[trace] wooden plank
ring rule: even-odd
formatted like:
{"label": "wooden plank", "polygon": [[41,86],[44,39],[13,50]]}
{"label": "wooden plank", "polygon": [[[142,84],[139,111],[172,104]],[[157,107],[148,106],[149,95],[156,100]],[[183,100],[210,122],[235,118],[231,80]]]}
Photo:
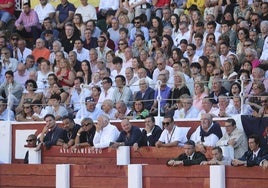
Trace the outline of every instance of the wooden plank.
{"label": "wooden plank", "polygon": [[28,174],[28,175],[21,176],[23,175],[1,175],[0,178],[0,187],[6,187],[10,186],[21,187],[55,187],[55,183],[56,181],[55,176],[41,176],[43,175],[36,176],[29,173]]}
{"label": "wooden plank", "polygon": [[34,175],[51,176],[55,176],[56,174],[56,167],[55,165],[47,164],[40,165],[22,164],[11,164],[13,165],[7,164],[0,164],[0,176],[1,174],[8,175],[24,175],[29,173],[30,172],[34,177]]}
{"label": "wooden plank", "polygon": [[88,177],[95,177],[99,176],[112,177],[114,176],[119,177],[127,177],[128,169],[128,167],[126,166],[108,165],[105,165],[99,164],[101,165],[71,165],[70,174],[75,177],[81,176]]}
{"label": "wooden plank", "polygon": [[260,167],[257,166],[253,167],[246,167],[242,166],[238,167],[226,166],[226,177],[231,179],[232,178],[248,179],[252,177],[256,178],[257,179],[267,179],[268,181],[268,170],[265,170]]}
{"label": "wooden plank", "polygon": [[70,187],[75,188],[127,188],[128,182],[128,178],[126,177],[113,177],[115,178],[107,177],[75,177],[73,178],[72,178]]}
{"label": "wooden plank", "polygon": [[184,167],[184,166],[169,167],[165,165],[144,165],[143,168],[143,177],[164,177],[168,178],[170,177],[174,177],[197,178],[208,178],[209,176],[209,166],[201,166],[197,165]]}
{"label": "wooden plank", "polygon": [[95,158],[81,157],[77,158],[73,157],[45,157],[42,159],[42,163],[45,164],[88,164],[86,165],[95,164],[116,164],[116,158]]}
{"label": "wooden plank", "polygon": [[228,178],[226,181],[226,187],[229,188],[229,187],[234,188],[255,188],[253,187],[262,188],[267,188],[268,186],[268,180],[266,179],[254,179],[257,177],[253,176],[255,177],[251,177],[245,180],[246,179],[236,179],[230,178],[232,179]]}

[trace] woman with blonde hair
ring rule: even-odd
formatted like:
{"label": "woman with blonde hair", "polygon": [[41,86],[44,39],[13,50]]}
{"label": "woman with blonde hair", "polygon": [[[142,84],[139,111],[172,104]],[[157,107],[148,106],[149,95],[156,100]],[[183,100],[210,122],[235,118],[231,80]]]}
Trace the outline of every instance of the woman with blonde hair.
{"label": "woman with blonde hair", "polygon": [[71,87],[73,86],[75,75],[73,71],[71,70],[71,66],[69,60],[65,58],[63,58],[60,60],[59,71],[56,72],[57,77],[59,81],[59,85],[60,83],[64,88],[64,86]]}
{"label": "woman with blonde hair", "polygon": [[205,90],[205,86],[204,83],[198,82],[197,81],[194,85],[194,91],[193,102],[193,106],[201,111],[202,109],[202,101],[204,97],[208,96],[208,94]]}
{"label": "woman with blonde hair", "polygon": [[174,85],[171,90],[168,98],[169,100],[167,104],[168,104],[167,111],[174,110],[175,110],[179,107],[177,105],[177,101],[183,94],[187,94],[190,95],[190,92],[187,86],[186,87],[186,83],[184,75],[182,72],[174,72]]}

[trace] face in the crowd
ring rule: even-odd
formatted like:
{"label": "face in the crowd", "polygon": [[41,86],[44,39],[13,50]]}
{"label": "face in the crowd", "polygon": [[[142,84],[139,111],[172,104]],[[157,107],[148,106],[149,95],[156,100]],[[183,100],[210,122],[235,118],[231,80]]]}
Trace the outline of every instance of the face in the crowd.
{"label": "face in the crowd", "polygon": [[47,125],[49,129],[51,129],[55,127],[56,126],[56,122],[55,119],[54,119],[50,116],[49,116],[45,118],[46,125]]}
{"label": "face in the crowd", "polygon": [[210,114],[202,114],[201,117],[201,124],[202,128],[204,131],[208,131],[209,128],[212,122],[212,119]]}
{"label": "face in the crowd", "polygon": [[126,119],[124,119],[123,121],[122,119],[121,126],[123,130],[124,131],[128,133],[129,132],[130,132],[132,126],[131,126],[130,122]]}
{"label": "face in the crowd", "polygon": [[143,105],[141,101],[135,101],[134,106],[136,112],[142,112],[143,108]]}
{"label": "face in the crowd", "polygon": [[172,118],[164,118],[162,123],[163,127],[164,128],[169,132],[171,132],[173,128],[174,124],[174,122],[170,119]]}
{"label": "face in the crowd", "polygon": [[252,151],[257,151],[259,147],[260,146],[256,143],[254,138],[249,138],[248,141],[249,149]]}
{"label": "face in the crowd", "polygon": [[216,160],[221,161],[223,157],[222,153],[219,152],[218,149],[213,149],[212,152],[212,158]]}
{"label": "face in the crowd", "polygon": [[225,122],[224,127],[225,125],[226,131],[226,132],[229,136],[231,134],[236,127],[234,124],[234,126],[229,122]]}
{"label": "face in the crowd", "polygon": [[145,127],[149,129],[147,130],[152,130],[154,126],[154,123],[150,117],[149,117],[145,119]]}
{"label": "face in the crowd", "polygon": [[28,135],[26,142],[27,142],[27,146],[32,147],[36,147],[36,145],[37,139],[30,135],[29,137]]}
{"label": "face in the crowd", "polygon": [[94,122],[92,121],[87,120],[81,123],[81,127],[83,128],[83,131],[87,132],[94,126]]}
{"label": "face in the crowd", "polygon": [[74,124],[70,119],[67,118],[62,120],[63,128],[67,131],[69,131],[73,128]]}
{"label": "face in the crowd", "polygon": [[195,151],[195,147],[194,146],[189,144],[185,144],[183,147],[184,149],[184,151],[187,156],[191,156]]}

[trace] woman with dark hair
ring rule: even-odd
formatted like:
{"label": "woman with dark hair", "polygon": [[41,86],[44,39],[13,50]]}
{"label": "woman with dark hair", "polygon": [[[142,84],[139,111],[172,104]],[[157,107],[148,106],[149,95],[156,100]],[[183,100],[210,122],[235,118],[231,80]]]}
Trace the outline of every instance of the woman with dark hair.
{"label": "woman with dark hair", "polygon": [[85,24],[83,22],[82,15],[78,13],[76,13],[73,18],[74,29],[74,33],[78,33],[78,36],[81,36],[81,39],[84,40],[85,40],[84,32],[86,28]]}
{"label": "woman with dark hair", "polygon": [[173,65],[175,63],[180,63],[180,59],[184,56],[183,55],[182,51],[178,48],[174,48],[172,51],[172,55],[170,59],[169,57],[169,65]]}
{"label": "woman with dark hair", "polygon": [[25,102],[22,107],[24,109],[21,111],[22,112],[16,115],[16,120],[21,122],[24,121],[33,121],[32,116],[34,114],[33,109],[31,105],[31,102],[27,101],[29,102]]}
{"label": "woman with dark hair", "polygon": [[205,56],[200,56],[198,60],[199,65],[200,63],[201,69],[201,73],[200,71],[201,75],[202,75],[206,77],[207,77],[207,73],[206,68],[207,64],[209,61],[209,59]]}
{"label": "woman with dark hair", "polygon": [[162,38],[162,44],[161,48],[164,50],[164,54],[165,53],[167,58],[170,58],[172,55],[172,50],[174,47],[174,43],[172,37],[169,35],[164,35]]}
{"label": "woman with dark hair", "polygon": [[231,85],[229,93],[229,97],[238,96],[239,96],[241,91],[241,87],[240,83],[237,82],[233,82],[235,83],[231,83],[233,84]]}
{"label": "woman with dark hair", "polygon": [[132,58],[132,66],[134,74],[134,77],[138,77],[138,71],[140,68],[144,68],[144,66],[142,62],[139,57],[136,57]]}
{"label": "woman with dark hair", "polygon": [[23,104],[28,102],[29,103],[30,103],[35,100],[40,100],[44,103],[43,93],[41,92],[37,93],[36,91],[38,88],[37,89],[37,85],[36,81],[32,80],[27,80],[25,83],[25,88],[27,92],[23,93],[22,97],[18,106],[16,109],[16,113],[18,113],[22,112],[23,108]]}
{"label": "woman with dark hair", "polygon": [[173,42],[176,38],[176,37],[179,33],[179,22],[180,20],[178,15],[176,14],[172,14],[170,19],[171,23],[172,31],[172,36]]}
{"label": "woman with dark hair", "polygon": [[150,23],[151,26],[157,29],[157,32],[158,36],[162,36],[163,31],[163,27],[161,19],[158,17],[152,17]]}
{"label": "woman with dark hair", "polygon": [[211,79],[209,78],[213,76],[212,73],[213,75],[213,71],[216,66],[215,62],[213,61],[209,61],[206,66],[206,74],[207,72],[206,76],[206,80],[210,81],[209,80]]}
{"label": "woman with dark hair", "polygon": [[149,49],[149,51],[150,57],[151,57],[155,58],[156,54],[156,50],[160,49],[162,44],[161,38],[158,36],[154,36],[153,38],[152,36],[151,43],[151,49]]}
{"label": "woman with dark hair", "polygon": [[125,50],[128,46],[128,41],[125,39],[119,39],[118,46],[118,50],[116,50],[115,55],[121,58],[123,58],[121,59],[125,62],[126,61],[125,54],[124,55],[125,51]]}
{"label": "woman with dark hair", "polygon": [[208,33],[206,37],[206,41],[205,46],[210,44],[211,45],[215,46],[216,48],[216,38],[214,34],[215,33]]}
{"label": "woman with dark hair", "polygon": [[237,45],[236,52],[236,53],[240,58],[240,56],[243,52],[243,45],[247,38],[248,40],[249,36],[249,30],[245,28],[239,28],[237,32],[237,37],[239,41]]}
{"label": "woman with dark hair", "polygon": [[81,63],[81,69],[83,74],[82,76],[84,80],[84,83],[87,84],[87,85],[91,83],[92,72],[90,64],[88,60],[83,60]]}
{"label": "woman with dark hair", "polygon": [[144,119],[149,116],[149,112],[146,108],[145,110],[144,103],[142,100],[136,100],[133,104],[133,109],[131,113],[134,120],[135,119]]}
{"label": "woman with dark hair", "polygon": [[58,82],[54,83],[50,91],[51,95],[49,96],[49,100],[51,96],[57,94],[58,96],[59,94],[61,99],[60,103],[64,103],[68,97],[69,95],[62,87]]}
{"label": "woman with dark hair", "polygon": [[100,93],[101,95],[101,90],[100,86],[96,85],[94,85],[93,87],[92,85],[91,92],[91,97],[95,98],[94,99],[94,101],[98,101],[99,99]]}

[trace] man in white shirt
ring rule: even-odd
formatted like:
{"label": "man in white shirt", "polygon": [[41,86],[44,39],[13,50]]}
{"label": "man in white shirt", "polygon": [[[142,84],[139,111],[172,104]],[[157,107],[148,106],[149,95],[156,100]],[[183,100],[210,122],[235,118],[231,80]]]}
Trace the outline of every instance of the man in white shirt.
{"label": "man in white shirt", "polygon": [[48,0],[40,0],[40,4],[36,5],[34,9],[38,16],[39,20],[40,23],[42,24],[45,18],[50,17],[52,20],[54,17],[55,13],[55,9],[53,5],[49,3],[48,4]]}
{"label": "man in white shirt", "polygon": [[219,124],[212,121],[212,115],[210,114],[202,114],[201,117],[201,125],[197,127],[196,131],[192,134],[190,139],[194,141],[195,142],[197,147],[201,152],[205,152],[205,146],[215,146],[217,142],[222,136],[222,132]]}
{"label": "man in white shirt", "polygon": [[15,58],[19,61],[18,62],[24,63],[25,64],[27,56],[32,54],[32,50],[26,47],[26,41],[23,39],[19,39],[18,42],[18,46],[14,52],[15,56],[13,57]]}
{"label": "man in white shirt", "polygon": [[80,0],[81,4],[82,5],[78,6],[75,12],[75,14],[81,14],[83,19],[83,21],[84,23],[88,21],[89,20],[97,20],[97,15],[96,10],[92,5],[88,4],[87,0]]}
{"label": "man in white shirt", "polygon": [[174,146],[183,145],[186,141],[186,135],[182,134],[182,133],[176,125],[174,125],[174,120],[172,116],[165,116],[162,123],[164,129],[159,139],[156,143],[156,147],[170,147]]}
{"label": "man in white shirt", "polygon": [[81,63],[84,60],[89,60],[89,50],[85,49],[83,46],[83,41],[80,39],[76,39],[74,42],[74,49],[73,51],[77,53],[77,61],[78,59]]}
{"label": "man in white shirt", "polygon": [[101,93],[99,97],[98,103],[102,104],[105,101],[103,100],[110,99],[112,100],[113,96],[114,88],[112,87],[113,83],[111,78],[109,77],[104,77],[102,80],[101,85],[102,83],[102,89]]}
{"label": "man in white shirt", "polygon": [[174,116],[175,119],[192,118],[197,118],[199,111],[198,109],[193,106],[193,101],[192,97],[187,94],[183,94],[180,98],[180,100],[182,104],[182,108],[175,111]]}
{"label": "man in white shirt", "polygon": [[96,106],[96,102],[93,97],[86,97],[85,101],[86,105],[86,108],[82,107],[77,113],[76,115],[76,119],[82,119],[86,117],[90,117],[93,121],[96,120],[99,115],[101,115],[102,111],[97,107]]}
{"label": "man in white shirt", "polygon": [[112,142],[115,142],[119,136],[119,132],[120,133],[116,127],[110,124],[109,119],[106,115],[100,115],[97,119],[97,124],[95,124],[96,128],[96,131],[94,136],[93,143],[95,148],[105,148],[110,146],[108,145]]}

